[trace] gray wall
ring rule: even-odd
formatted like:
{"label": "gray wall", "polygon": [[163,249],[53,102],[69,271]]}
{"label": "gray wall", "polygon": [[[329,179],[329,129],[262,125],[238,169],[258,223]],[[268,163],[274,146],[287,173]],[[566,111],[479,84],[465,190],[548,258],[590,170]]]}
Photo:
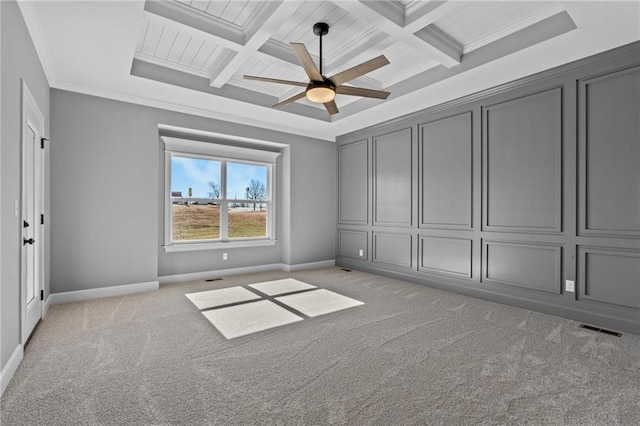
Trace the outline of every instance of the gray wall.
{"label": "gray wall", "polygon": [[[52,293],[152,281],[164,276],[277,263],[295,264],[332,260],[335,256],[335,210],[336,164],[334,143],[116,101],[59,90],[51,90],[52,123],[51,177],[52,187],[52,244],[51,279]],[[277,229],[277,246],[242,249],[228,249],[229,261],[223,261],[220,250],[174,253],[165,253],[161,246],[162,242],[164,213],[162,196],[163,180],[163,157],[158,135],[158,124],[162,124],[278,142],[290,146],[281,157],[278,173],[283,176],[277,189],[279,219]]]}
{"label": "gray wall", "polygon": [[[343,136],[338,141],[339,193],[337,251],[339,264],[375,272],[628,331],[640,333],[640,107],[640,42],[591,58],[436,107],[384,124]],[[576,293],[565,291],[565,280],[576,280]]]}
{"label": "gray wall", "polygon": [[[49,136],[49,86],[18,6],[14,1],[1,1],[0,5],[2,9],[0,26],[1,38],[0,54],[2,102],[1,111],[1,183],[1,242],[2,246],[0,264],[1,343],[0,364],[3,368],[20,342],[20,283],[21,219],[14,216],[14,200],[20,200],[21,162],[21,130],[22,78],[25,81],[45,118],[45,136]],[[48,281],[47,252],[45,258],[45,296],[49,294]]]}

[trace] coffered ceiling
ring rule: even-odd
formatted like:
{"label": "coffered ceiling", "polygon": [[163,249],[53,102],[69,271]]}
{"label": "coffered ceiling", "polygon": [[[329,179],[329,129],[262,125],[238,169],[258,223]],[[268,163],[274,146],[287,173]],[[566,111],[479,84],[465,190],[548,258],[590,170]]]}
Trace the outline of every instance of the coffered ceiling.
{"label": "coffered ceiling", "polygon": [[[64,89],[331,140],[341,134],[628,43],[640,39],[638,1],[617,2],[382,0],[315,0],[303,1],[191,0],[87,1],[29,1],[19,3],[51,86]],[[351,85],[392,92],[386,101],[337,94],[336,103],[341,113],[330,116],[322,105],[304,99],[277,110],[271,107],[305,88],[243,79],[244,74],[304,82],[309,80],[288,43],[304,43],[317,65],[319,52],[318,37],[311,32],[315,22],[326,22],[331,27],[323,40],[323,74],[332,75],[379,55],[386,55],[390,64],[347,83]]]}

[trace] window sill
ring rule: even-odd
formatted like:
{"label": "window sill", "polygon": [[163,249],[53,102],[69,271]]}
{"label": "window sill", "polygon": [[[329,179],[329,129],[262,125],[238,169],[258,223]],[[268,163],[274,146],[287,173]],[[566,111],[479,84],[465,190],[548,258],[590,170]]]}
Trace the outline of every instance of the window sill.
{"label": "window sill", "polygon": [[236,248],[246,248],[259,247],[274,246],[278,240],[266,239],[264,240],[227,241],[225,242],[197,243],[188,243],[169,245],[162,246],[167,253],[176,252],[181,252],[196,251],[225,249]]}

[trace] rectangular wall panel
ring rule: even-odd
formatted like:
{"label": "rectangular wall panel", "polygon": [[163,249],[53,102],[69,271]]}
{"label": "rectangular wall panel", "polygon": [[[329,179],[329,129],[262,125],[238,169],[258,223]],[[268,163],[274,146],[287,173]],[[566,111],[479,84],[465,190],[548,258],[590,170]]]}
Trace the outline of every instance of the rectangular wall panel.
{"label": "rectangular wall panel", "polygon": [[579,148],[580,186],[580,233],[586,235],[596,235],[626,237],[640,237],[640,66],[631,69],[580,82],[580,133]]}
{"label": "rectangular wall panel", "polygon": [[[368,232],[364,231],[357,231],[339,230],[338,235],[339,255],[342,256],[351,257],[361,259],[368,259]],[[362,249],[362,255],[359,254]]]}
{"label": "rectangular wall panel", "polygon": [[640,252],[586,247],[579,247],[578,251],[579,255],[578,291],[581,299],[602,303],[611,304],[640,309]]}
{"label": "rectangular wall panel", "polygon": [[339,176],[339,222],[343,223],[364,224],[368,224],[368,144],[366,139],[364,140],[340,146],[338,150]]}
{"label": "rectangular wall panel", "polygon": [[419,270],[427,272],[435,273],[459,277],[471,278],[472,274],[472,241],[468,239],[448,238],[420,236],[419,242],[420,246],[419,255]]}
{"label": "rectangular wall panel", "polygon": [[[545,72],[356,131],[337,138],[339,145],[368,140],[368,223],[339,224],[338,229],[368,231],[369,261],[337,256],[344,265],[448,289],[481,295],[490,299],[566,316],[601,327],[638,333],[640,327],[640,76],[639,41]],[[401,241],[386,234],[404,234],[412,237],[411,266],[405,266],[408,251],[403,252]],[[575,292],[565,292],[565,280],[575,281]],[[340,211],[338,218],[347,217],[346,211]]]}
{"label": "rectangular wall panel", "polygon": [[409,128],[373,138],[374,152],[374,225],[403,226],[412,226],[412,219],[412,135],[411,127]]}
{"label": "rectangular wall panel", "polygon": [[486,107],[483,116],[483,229],[490,231],[523,232],[540,232],[553,233],[561,231],[562,161],[562,91],[558,88]]}
{"label": "rectangular wall panel", "polygon": [[420,158],[420,227],[429,228],[472,229],[472,112],[466,113],[424,124],[420,126],[419,140]]}
{"label": "rectangular wall panel", "polygon": [[500,284],[555,294],[561,294],[562,266],[562,247],[542,244],[488,241],[483,241],[483,282]]}
{"label": "rectangular wall panel", "polygon": [[381,233],[373,233],[373,261],[380,262],[401,266],[411,267],[412,261],[412,237],[409,235],[404,235]]}

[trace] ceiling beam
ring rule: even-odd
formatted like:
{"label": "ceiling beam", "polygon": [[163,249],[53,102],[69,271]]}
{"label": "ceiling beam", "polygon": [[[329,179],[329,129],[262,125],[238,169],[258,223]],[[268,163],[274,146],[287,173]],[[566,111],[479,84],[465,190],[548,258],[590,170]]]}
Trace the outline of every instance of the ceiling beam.
{"label": "ceiling beam", "polygon": [[427,26],[443,18],[451,15],[462,9],[468,7],[470,3],[466,2],[454,1],[433,0],[428,2],[417,2],[416,6],[407,11],[404,24],[405,31],[414,33]]}
{"label": "ceiling beam", "polygon": [[[144,17],[150,22],[154,22],[163,26],[170,26],[179,32],[201,39],[209,41],[216,45],[223,47],[231,52],[240,52],[243,48],[242,44],[213,33],[209,31],[193,27],[184,22],[175,15],[169,16],[156,13],[158,11],[145,10]],[[290,54],[291,57],[287,59],[258,51],[254,51],[252,55],[259,59],[280,66],[284,66],[293,68],[298,66],[294,54]],[[209,70],[209,77],[212,81],[218,73],[218,70]]]}
{"label": "ceiling beam", "polygon": [[430,13],[439,14],[438,9],[443,6],[438,3],[438,7],[433,8],[419,19],[413,22],[419,22],[408,27],[403,27],[393,20],[370,7],[369,5],[359,1],[350,1],[339,3],[342,8],[355,15],[389,35],[389,42],[392,44],[396,42],[403,42],[411,46],[416,50],[437,61],[447,67],[452,67],[460,64],[462,59],[462,49],[455,50],[455,45],[450,44],[436,43],[432,44],[429,38],[416,37],[414,28],[424,22],[428,21]]}
{"label": "ceiling beam", "polygon": [[463,50],[463,46],[446,33],[434,25],[430,25],[418,31],[414,35],[425,42],[451,57],[460,57]]}
{"label": "ceiling beam", "polygon": [[217,75],[213,76],[210,83],[212,87],[220,88],[230,80],[239,70],[250,57],[257,56],[258,50],[300,6],[297,2],[289,1],[282,1],[279,3],[272,3],[270,8],[261,16],[268,16],[264,22],[246,41],[236,54]]}

